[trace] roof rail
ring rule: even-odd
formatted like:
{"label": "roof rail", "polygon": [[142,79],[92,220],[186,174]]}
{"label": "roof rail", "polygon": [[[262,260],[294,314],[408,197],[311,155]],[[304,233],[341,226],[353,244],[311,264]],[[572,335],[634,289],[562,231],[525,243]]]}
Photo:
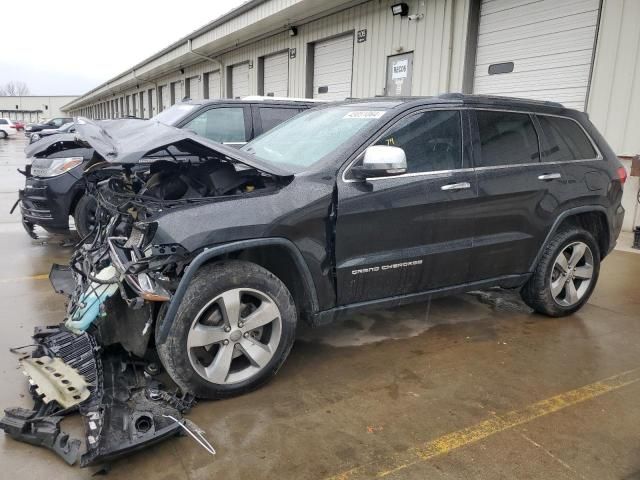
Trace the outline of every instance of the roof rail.
{"label": "roof rail", "polygon": [[439,95],[440,98],[449,99],[461,100],[465,98],[465,97],[466,96],[461,93],[457,92],[448,92],[450,93],[445,93],[441,95]]}
{"label": "roof rail", "polygon": [[494,95],[472,94],[474,95],[466,95],[467,98],[472,97],[481,99],[498,100],[496,101],[505,100],[520,101],[520,102],[532,104],[549,106],[559,108],[566,108],[562,103],[557,102],[545,100],[539,100],[520,97],[504,96]]}
{"label": "roof rail", "polygon": [[266,100],[285,101],[299,102],[314,103],[326,103],[326,100],[304,98],[284,97],[267,96],[253,95],[242,97],[239,99],[249,101],[262,101]]}

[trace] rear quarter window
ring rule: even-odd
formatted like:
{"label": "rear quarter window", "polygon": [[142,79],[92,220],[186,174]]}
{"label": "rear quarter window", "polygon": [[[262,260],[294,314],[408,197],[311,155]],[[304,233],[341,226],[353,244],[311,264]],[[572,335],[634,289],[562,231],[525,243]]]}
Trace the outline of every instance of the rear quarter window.
{"label": "rear quarter window", "polygon": [[596,158],[597,154],[591,142],[583,130],[577,122],[566,118],[539,115],[537,116],[543,131],[545,139],[545,144],[543,148],[543,157],[544,161],[565,161]]}

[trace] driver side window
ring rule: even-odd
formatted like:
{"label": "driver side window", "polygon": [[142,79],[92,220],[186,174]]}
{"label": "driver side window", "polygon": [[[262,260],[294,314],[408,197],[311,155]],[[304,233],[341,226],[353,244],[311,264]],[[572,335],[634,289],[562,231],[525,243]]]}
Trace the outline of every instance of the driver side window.
{"label": "driver side window", "polygon": [[403,149],[406,155],[407,163],[407,173],[429,172],[462,168],[462,151],[461,112],[453,110],[436,110],[410,115],[399,121],[383,134],[376,144],[399,147]]}

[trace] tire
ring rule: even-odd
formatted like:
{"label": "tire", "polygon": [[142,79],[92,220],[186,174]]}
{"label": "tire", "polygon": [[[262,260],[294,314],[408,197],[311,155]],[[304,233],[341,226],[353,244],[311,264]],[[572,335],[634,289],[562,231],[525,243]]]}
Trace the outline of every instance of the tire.
{"label": "tire", "polygon": [[[161,344],[156,340],[158,355],[168,374],[184,392],[189,392],[201,398],[218,399],[239,395],[258,388],[275,375],[289,354],[294,342],[297,320],[297,314],[293,299],[285,285],[269,271],[255,264],[241,261],[225,261],[202,267],[193,278],[181,302],[165,343]],[[273,316],[274,320],[256,329],[251,329],[256,322],[269,320]],[[156,337],[163,320],[159,318],[156,329]],[[240,311],[239,320],[235,321],[234,311]],[[239,298],[240,308],[232,308],[237,303]],[[223,307],[228,300],[229,310]]]}
{"label": "tire", "polygon": [[0,138],[5,139],[9,136],[8,135],[4,130],[0,130]]}
{"label": "tire", "polygon": [[73,215],[76,229],[81,238],[85,238],[90,234],[95,222],[95,216],[97,204],[96,200],[92,196],[84,194],[76,204]]}
{"label": "tire", "polygon": [[[558,232],[545,247],[541,258],[532,276],[521,290],[521,295],[525,303],[537,312],[553,317],[560,317],[569,315],[580,309],[589,299],[597,282],[600,266],[600,253],[599,248],[592,234],[582,228],[572,227]],[[579,254],[584,247],[584,253]]]}

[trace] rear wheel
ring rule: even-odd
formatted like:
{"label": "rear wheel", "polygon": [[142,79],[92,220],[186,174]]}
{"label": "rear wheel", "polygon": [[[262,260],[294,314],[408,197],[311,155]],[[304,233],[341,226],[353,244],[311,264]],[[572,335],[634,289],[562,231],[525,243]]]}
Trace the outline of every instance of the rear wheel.
{"label": "rear wheel", "polygon": [[204,267],[196,274],[183,298],[165,343],[157,345],[158,354],[168,373],[181,388],[203,398],[223,398],[241,394],[261,386],[275,374],[286,359],[294,342],[297,316],[292,297],[284,284],[269,271],[252,263],[237,261],[226,261]]}
{"label": "rear wheel", "polygon": [[94,197],[84,194],[78,201],[74,210],[73,216],[76,229],[81,238],[87,237],[94,228],[96,221],[97,203]]}
{"label": "rear wheel", "polygon": [[4,130],[0,130],[0,138],[5,139],[8,137],[7,131],[6,133]]}
{"label": "rear wheel", "polygon": [[598,246],[591,234],[583,229],[573,228],[558,232],[545,248],[541,259],[533,275],[521,291],[524,302],[538,312],[555,317],[568,315],[580,309],[588,300],[595,287],[599,273],[600,261],[600,254]]}

